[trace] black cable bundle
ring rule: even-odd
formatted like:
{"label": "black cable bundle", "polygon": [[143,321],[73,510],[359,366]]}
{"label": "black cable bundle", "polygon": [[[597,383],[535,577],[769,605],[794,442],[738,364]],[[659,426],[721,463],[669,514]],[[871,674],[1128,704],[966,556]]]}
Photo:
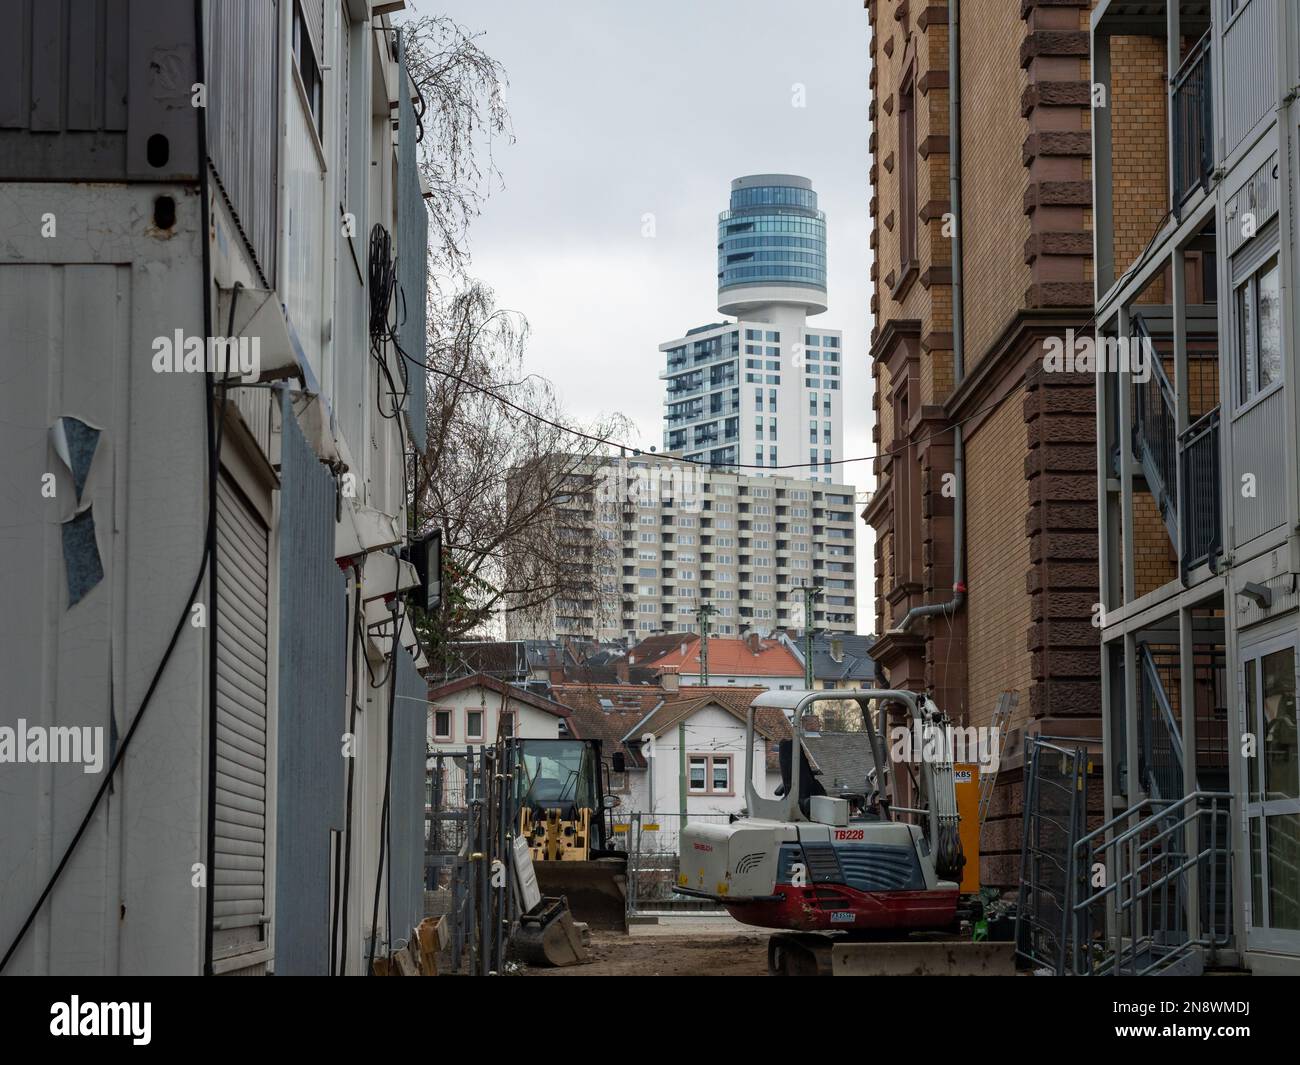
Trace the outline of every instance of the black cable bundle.
{"label": "black cable bundle", "polygon": [[395,399],[392,410],[386,411],[380,406],[380,415],[389,419],[397,417],[409,397],[409,380],[404,361],[399,359],[398,369],[402,382],[401,390],[397,387],[384,354],[384,342],[390,340],[401,353],[395,325],[389,321],[389,311],[398,288],[396,268],[397,261],[392,254],[392,238],[388,231],[377,222],[371,230],[368,264],[368,278],[370,297],[369,331],[371,356],[376,362]]}

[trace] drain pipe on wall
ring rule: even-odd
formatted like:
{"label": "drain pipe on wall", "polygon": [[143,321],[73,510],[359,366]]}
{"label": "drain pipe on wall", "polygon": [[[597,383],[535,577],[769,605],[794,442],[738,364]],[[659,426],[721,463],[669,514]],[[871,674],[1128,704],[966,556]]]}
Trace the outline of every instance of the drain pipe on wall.
{"label": "drain pipe on wall", "polygon": [[[961,92],[960,59],[960,0],[948,0],[949,77],[949,154],[950,166],[949,199],[952,216],[951,270],[952,280],[954,389],[964,380],[964,316],[961,202],[961,135],[960,114]],[[947,601],[912,608],[891,632],[906,633],[919,618],[935,616],[952,617],[961,607],[966,597],[965,564],[964,447],[961,423],[953,426],[953,469],[955,485],[953,523],[953,596]]]}

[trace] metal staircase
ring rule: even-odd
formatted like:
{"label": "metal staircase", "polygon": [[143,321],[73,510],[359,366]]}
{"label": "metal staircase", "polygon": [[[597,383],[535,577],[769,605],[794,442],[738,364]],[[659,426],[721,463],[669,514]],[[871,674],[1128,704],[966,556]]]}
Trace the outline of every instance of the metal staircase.
{"label": "metal staircase", "polygon": [[[1231,821],[1234,797],[1229,793],[1197,791],[1171,802],[1148,798],[1078,839],[1072,858],[1079,892],[1072,905],[1074,950],[1071,971],[1076,975],[1196,975],[1202,971],[1206,954],[1211,958],[1232,941],[1232,902]],[[1200,899],[1200,905],[1188,905],[1193,896]]]}
{"label": "metal staircase", "polygon": [[1172,542],[1176,546],[1180,543],[1177,490],[1178,443],[1177,434],[1177,408],[1175,392],[1164,370],[1149,327],[1141,314],[1133,314],[1131,324],[1135,335],[1145,346],[1150,372],[1144,381],[1133,380],[1133,450]]}
{"label": "metal staircase", "polygon": [[[1142,313],[1135,313],[1130,320],[1134,334],[1146,349],[1150,372],[1145,381],[1133,380],[1133,424],[1131,432],[1132,451],[1180,561],[1180,575],[1185,583],[1190,570],[1204,563],[1214,566],[1223,546],[1220,510],[1220,414],[1217,406],[1193,420],[1181,435],[1177,432],[1177,403],[1175,391],[1164,368],[1149,325]],[[1182,474],[1182,499],[1179,494],[1179,470]],[[1112,456],[1112,465],[1118,467],[1117,456]]]}
{"label": "metal staircase", "polygon": [[[1232,937],[1232,795],[1228,794],[1224,655],[1217,645],[1197,651],[1192,692],[1171,696],[1166,678],[1178,674],[1177,650],[1144,642],[1138,644],[1139,780],[1148,797],[1090,832],[1085,830],[1087,769],[1085,749],[1031,737],[1027,751],[1024,828],[1016,950],[1038,968],[1060,975],[1185,975],[1200,972],[1206,957],[1229,945]],[[1177,706],[1195,715],[1197,790],[1183,794],[1184,750]]]}

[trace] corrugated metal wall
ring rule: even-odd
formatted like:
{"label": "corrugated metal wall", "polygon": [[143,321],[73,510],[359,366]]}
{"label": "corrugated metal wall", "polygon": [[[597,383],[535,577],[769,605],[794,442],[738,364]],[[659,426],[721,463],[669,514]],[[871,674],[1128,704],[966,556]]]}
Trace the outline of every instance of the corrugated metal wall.
{"label": "corrugated metal wall", "polygon": [[[404,57],[399,64],[399,118],[397,230],[399,338],[404,351],[415,361],[426,362],[426,294],[428,249],[428,218],[422,194],[417,161],[416,137],[418,132]],[[408,426],[415,445],[422,454],[427,448],[426,382],[424,369],[404,359],[408,383]]]}
{"label": "corrugated metal wall", "polygon": [[1248,0],[1238,15],[1223,31],[1223,68],[1224,145],[1226,154],[1231,154],[1254,125],[1272,109],[1275,97],[1274,37],[1276,33],[1276,0]]}
{"label": "corrugated metal wall", "polygon": [[281,975],[327,975],[329,971],[331,830],[342,830],[344,763],[340,739],[346,728],[346,641],[348,635],[346,581],[334,561],[336,485],[331,473],[316,458],[298,426],[286,393],[283,401],[280,508],[280,622],[276,856],[275,971]]}
{"label": "corrugated metal wall", "polygon": [[261,273],[271,287],[275,284],[278,155],[273,146],[278,143],[279,102],[279,0],[209,0],[206,6],[205,35],[206,74],[208,88],[207,149],[216,177]]}
{"label": "corrugated metal wall", "polygon": [[394,943],[405,940],[423,915],[423,884],[427,695],[427,685],[417,670],[409,653],[399,648],[396,666],[397,696],[395,714],[390,812],[392,848],[390,867],[392,910],[392,933]]}
{"label": "corrugated metal wall", "polygon": [[189,99],[196,76],[195,24],[193,4],[174,0],[0,0],[0,180],[196,180],[198,175],[197,120]]}

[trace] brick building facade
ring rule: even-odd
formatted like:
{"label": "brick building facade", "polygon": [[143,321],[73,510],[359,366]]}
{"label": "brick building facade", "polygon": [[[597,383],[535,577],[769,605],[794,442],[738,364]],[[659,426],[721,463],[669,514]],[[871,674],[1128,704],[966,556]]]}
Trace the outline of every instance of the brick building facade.
{"label": "brick building facade", "polygon": [[[960,10],[960,206],[950,203],[949,14],[947,4],[910,0],[866,0],[872,29],[872,331],[877,491],[861,516],[876,530],[876,656],[893,686],[928,691],[959,725],[988,725],[1003,690],[1020,694],[981,848],[983,881],[1004,888],[1015,882],[1019,863],[1020,759],[1024,732],[1099,737],[1098,634],[1092,619],[1098,592],[1094,379],[1088,375],[1043,371],[1044,340],[1088,330],[1093,299],[1091,214],[1089,0],[965,0]],[[965,600],[950,616],[922,618],[903,632],[897,627],[911,608],[950,600],[954,584],[954,509],[965,506]],[[953,214],[960,215],[964,340],[961,359],[954,358]],[[964,491],[954,475],[955,425],[964,437]]]}

